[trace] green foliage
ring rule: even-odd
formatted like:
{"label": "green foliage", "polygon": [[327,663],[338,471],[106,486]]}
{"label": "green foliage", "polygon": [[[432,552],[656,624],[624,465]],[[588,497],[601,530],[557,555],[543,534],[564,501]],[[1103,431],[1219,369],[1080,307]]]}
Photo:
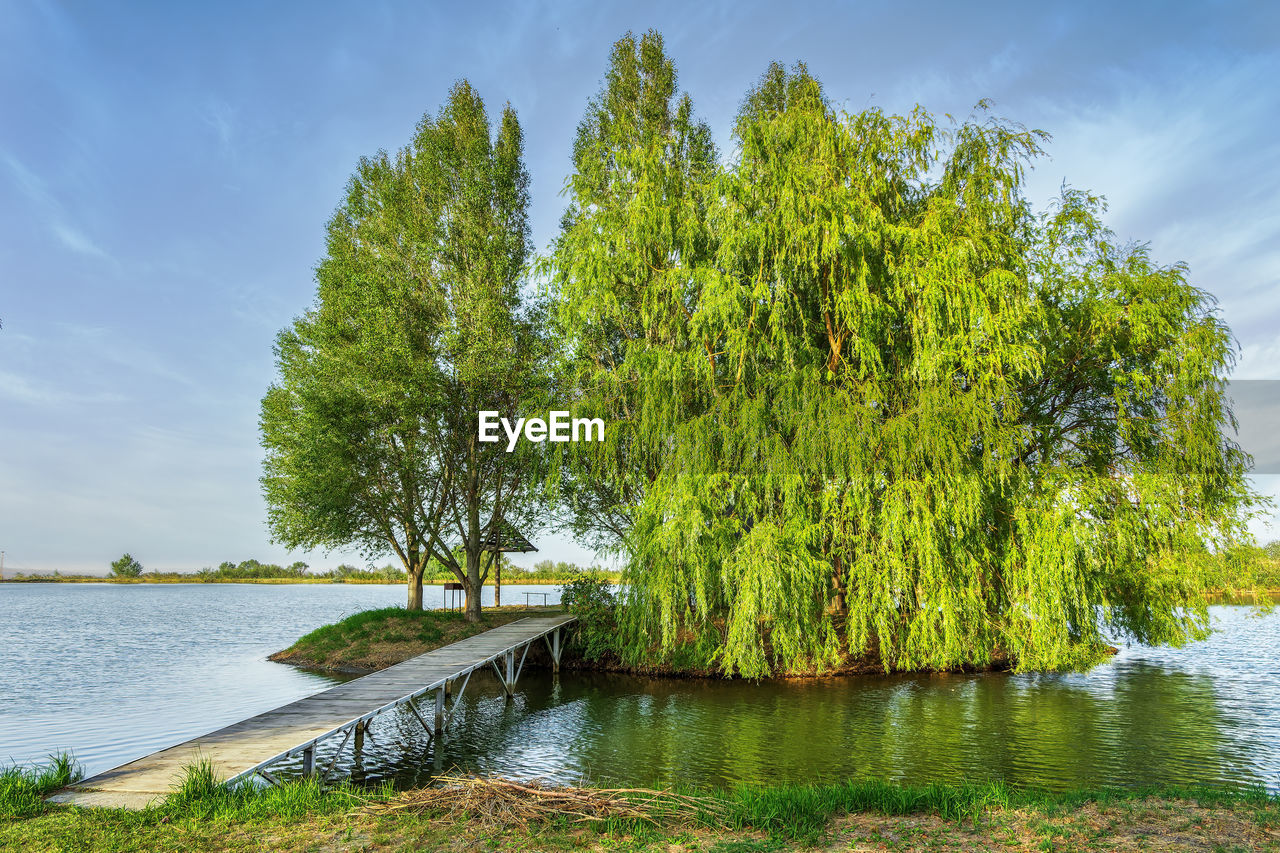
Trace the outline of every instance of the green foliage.
{"label": "green foliage", "polygon": [[236,564],[226,560],[215,569],[206,567],[196,572],[197,578],[203,582],[222,580],[245,580],[302,578],[307,576],[308,564],[298,561],[286,567],[275,564],[264,564],[254,559],[249,559]]}
{"label": "green foliage", "polygon": [[612,583],[617,583],[620,578],[620,573],[597,566],[584,567],[568,561],[559,561],[543,560],[534,564],[531,569],[523,570],[516,568],[509,576],[511,583],[530,582],[544,583],[551,582],[562,583],[572,581],[584,575],[595,576]]}
{"label": "green foliage", "polygon": [[143,566],[134,558],[130,554],[126,553],[110,564],[110,576],[121,578],[135,578],[140,576],[143,571]]}
{"label": "green foliage", "polygon": [[617,653],[617,604],[609,581],[600,575],[581,574],[563,586],[561,597],[561,602],[566,611],[577,617],[578,621],[574,627],[574,637],[582,645],[584,659],[595,660],[608,653]]}
{"label": "green foliage", "polygon": [[570,445],[557,461],[574,528],[625,556],[627,591],[619,626],[629,659],[651,664],[693,647],[709,651],[704,664],[754,678],[780,669],[828,667],[844,655],[877,654],[886,670],[984,665],[1000,654],[1025,671],[1085,668],[1102,659],[1111,638],[1178,645],[1207,634],[1205,555],[1240,542],[1257,499],[1244,480],[1251,460],[1223,434],[1234,423],[1222,387],[1233,358],[1232,340],[1208,294],[1188,284],[1186,267],[1157,265],[1144,246],[1120,246],[1101,223],[1101,199],[1066,187],[1050,210],[1034,213],[1024,195],[1024,176],[1048,136],[986,114],[947,125],[920,108],[906,116],[839,112],[806,68],[771,66],[744,100],[734,128],[734,158],[720,166],[656,33],[617,43],[604,89],[588,106],[575,143],[568,209],[548,268],[577,415],[609,421],[605,446]]}
{"label": "green foliage", "polygon": [[50,755],[48,764],[36,767],[13,765],[0,768],[0,819],[12,819],[28,817],[42,813],[46,807],[43,797],[82,778],[82,771],[69,754]]}
{"label": "green foliage", "polygon": [[439,562],[468,587],[468,615],[479,617],[479,586],[488,568],[482,546],[487,530],[507,521],[528,533],[539,525],[531,495],[540,476],[541,447],[525,442],[509,454],[502,445],[478,443],[477,411],[490,409],[512,414],[544,403],[546,351],[537,303],[525,299],[521,289],[528,252],[528,177],[523,164],[523,136],[513,109],[506,107],[495,135],[480,97],[466,81],[457,82],[437,116],[424,116],[411,143],[397,153],[362,158],[327,229],[327,251],[316,270],[317,304],[278,336],[276,351],[279,378],[264,397],[260,422],[265,455],[262,481],[273,537],[291,547],[359,547],[370,558],[393,551],[409,575],[411,608],[421,608],[421,577],[429,558]]}
{"label": "green foliage", "polygon": [[1280,546],[1280,542],[1273,541],[1263,546],[1245,543],[1217,554],[1201,557],[1206,572],[1212,579],[1213,591],[1221,592],[1229,597],[1280,590]]}
{"label": "green foliage", "polygon": [[407,575],[404,569],[393,565],[389,565],[379,568],[370,567],[363,569],[346,564],[341,564],[335,568],[319,575],[330,578],[335,582],[385,582],[406,581]]}
{"label": "green foliage", "polygon": [[306,562],[296,561],[288,566],[273,564],[264,564],[254,559],[248,559],[237,564],[226,560],[216,568],[204,568],[195,573],[195,578],[201,582],[219,582],[245,580],[270,580],[329,579],[336,582],[351,580],[367,582],[389,582],[404,581],[407,575],[403,569],[388,565],[382,568],[361,569],[344,563],[332,569],[311,573]]}
{"label": "green foliage", "polygon": [[[570,200],[546,273],[553,277],[557,324],[568,350],[563,372],[575,417],[602,417],[608,425],[603,444],[569,444],[550,480],[553,497],[569,509],[568,522],[575,535],[605,549],[623,550],[653,474],[669,456],[645,437],[671,427],[653,400],[683,393],[681,374],[689,364],[660,365],[648,359],[649,343],[660,336],[673,337],[688,349],[683,309],[699,284],[685,273],[707,261],[713,248],[706,225],[708,182],[715,172],[716,153],[709,126],[694,119],[691,99],[677,96],[674,65],[665,57],[661,35],[650,31],[638,40],[629,34],[615,44],[604,90],[590,102],[575,141],[567,189]],[[650,328],[655,311],[674,312]],[[640,382],[640,376],[640,361],[650,381]],[[570,398],[573,389],[590,391]]]}

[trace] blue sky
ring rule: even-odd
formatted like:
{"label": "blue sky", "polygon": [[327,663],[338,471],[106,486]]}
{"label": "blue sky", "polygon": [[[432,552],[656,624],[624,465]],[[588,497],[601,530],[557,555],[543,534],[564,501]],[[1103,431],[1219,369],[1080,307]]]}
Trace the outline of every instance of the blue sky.
{"label": "blue sky", "polygon": [[[62,3],[0,0],[0,464],[0,541],[8,570],[105,571],[106,563],[128,549],[150,569],[189,569],[245,558],[333,565],[344,555],[292,554],[269,543],[259,489],[258,403],[273,374],[272,337],[313,300],[312,269],[322,253],[323,226],[359,156],[404,145],[423,112],[435,111],[453,79],[468,77],[495,111],[506,100],[517,109],[526,135],[535,243],[544,249],[559,220],[571,138],[588,97],[598,90],[612,41],[628,30],[660,29],[698,112],[711,123],[723,148],[736,104],[769,61],[805,61],[843,107],[906,110],[915,104],[964,117],[980,98],[993,98],[998,113],[1054,134],[1048,154],[1030,178],[1033,200],[1048,199],[1064,179],[1109,197],[1109,224],[1123,238],[1150,242],[1158,261],[1189,263],[1193,282],[1215,294],[1243,349],[1238,377],[1280,379],[1280,30],[1280,4],[1238,3],[901,4],[893,3],[451,3]],[[592,556],[561,536],[542,536],[540,557],[589,561]],[[1269,493],[1280,486],[1270,475],[1257,481]]]}

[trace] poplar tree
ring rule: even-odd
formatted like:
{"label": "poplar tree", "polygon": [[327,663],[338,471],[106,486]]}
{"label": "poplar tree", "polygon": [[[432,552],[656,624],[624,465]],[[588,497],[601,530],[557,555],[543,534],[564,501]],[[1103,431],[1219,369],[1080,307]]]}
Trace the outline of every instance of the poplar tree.
{"label": "poplar tree", "polygon": [[[655,346],[665,353],[704,351],[705,342],[689,338],[688,313],[697,303],[701,283],[689,274],[706,266],[714,250],[706,223],[706,197],[715,168],[716,152],[708,125],[694,118],[691,98],[678,92],[674,65],[665,53],[661,35],[651,30],[638,39],[630,33],[614,44],[604,90],[589,103],[572,148],[573,170],[568,181],[569,206],[545,270],[554,281],[566,384],[560,397],[578,416],[603,418],[608,424],[603,445],[566,445],[550,478],[553,496],[568,510],[566,521],[574,533],[606,551],[624,550],[649,483],[666,462],[666,450],[650,439],[665,427],[651,419],[664,417],[663,395],[670,392],[645,359]],[[574,390],[585,388],[591,393],[574,395]]]}
{"label": "poplar tree", "polygon": [[538,523],[533,490],[541,475],[539,448],[524,441],[510,454],[503,445],[478,442],[477,411],[517,412],[546,395],[546,342],[536,301],[526,300],[521,290],[530,248],[527,219],[528,175],[523,163],[523,137],[514,110],[505,108],[495,136],[479,94],[464,80],[453,87],[439,114],[422,118],[411,144],[396,153],[362,158],[327,229],[327,253],[318,266],[316,305],[278,336],[276,351],[279,377],[262,402],[261,431],[266,454],[262,482],[273,537],[290,547],[358,547],[372,558],[393,551],[408,572],[408,609],[422,609],[422,572],[433,557],[465,587],[467,619],[479,619],[481,588],[494,558],[485,541],[508,522],[528,534]]}
{"label": "poplar tree", "polygon": [[[1234,345],[1208,294],[1188,284],[1185,266],[1159,266],[1143,246],[1119,246],[1101,223],[1101,200],[1067,188],[1047,212],[1034,213],[1024,195],[1025,175],[1047,137],[980,112],[964,122],[943,124],[921,108],[906,116],[836,110],[807,68],[772,65],[742,103],[733,132],[735,157],[722,167],[694,170],[679,194],[655,192],[642,176],[667,174],[685,148],[595,133],[603,103],[613,115],[660,116],[627,81],[634,54],[624,38],[602,93],[588,108],[569,185],[570,210],[551,264],[560,320],[572,343],[580,405],[620,412],[610,457],[569,463],[606,480],[599,490],[612,500],[628,587],[621,621],[625,656],[635,663],[677,662],[751,676],[833,666],[845,656],[875,655],[886,669],[948,668],[1007,659],[1020,669],[1082,669],[1102,659],[1112,638],[1178,645],[1207,633],[1205,554],[1240,538],[1255,498],[1245,483],[1249,459],[1225,434],[1234,423],[1223,391]],[[596,523],[592,513],[577,512],[580,527]]]}

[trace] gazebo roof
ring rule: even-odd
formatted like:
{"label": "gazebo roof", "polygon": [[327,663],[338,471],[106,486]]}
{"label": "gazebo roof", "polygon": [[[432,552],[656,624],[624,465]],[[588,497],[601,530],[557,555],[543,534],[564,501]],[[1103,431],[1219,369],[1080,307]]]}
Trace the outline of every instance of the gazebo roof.
{"label": "gazebo roof", "polygon": [[500,552],[513,552],[520,553],[535,552],[539,550],[534,546],[512,525],[504,520],[498,526],[496,531],[485,530],[482,534],[482,548],[487,551]]}

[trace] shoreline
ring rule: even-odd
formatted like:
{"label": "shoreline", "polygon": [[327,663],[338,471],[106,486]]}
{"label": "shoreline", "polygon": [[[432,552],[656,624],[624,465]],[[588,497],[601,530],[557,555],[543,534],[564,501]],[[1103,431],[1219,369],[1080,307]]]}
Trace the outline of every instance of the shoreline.
{"label": "shoreline", "polygon": [[[196,574],[175,576],[125,578],[73,575],[50,576],[46,575],[0,578],[0,584],[55,584],[62,583],[136,585],[159,584],[210,585],[217,584],[286,585],[372,585],[405,586],[406,580],[313,577],[295,578],[226,578],[200,579]],[[1206,602],[1211,606],[1240,606],[1280,604],[1280,587],[1257,590],[1257,594],[1248,591],[1234,592],[1219,589],[1205,594]],[[504,578],[502,586],[555,586],[570,583],[574,578],[537,578]],[[423,587],[433,587],[455,582],[450,579],[433,579],[423,581]],[[612,584],[621,584],[621,573],[605,573],[603,579]],[[491,588],[495,585],[491,579],[483,583],[483,587]]]}
{"label": "shoreline", "polygon": [[[395,607],[358,612],[300,637],[288,647],[268,655],[268,660],[312,672],[357,676],[371,674],[491,628],[528,616],[564,612],[560,606],[528,606],[518,604],[483,609],[480,623],[467,623],[459,610],[432,609],[411,612]],[[799,681],[874,676],[935,675],[1009,672],[1009,661],[999,658],[984,666],[967,666],[943,670],[918,669],[886,671],[875,656],[847,656],[834,668],[823,670],[801,670],[771,674],[760,681]],[[683,680],[726,680],[723,672],[694,669],[677,669],[667,665],[644,667],[625,665],[610,655],[587,661],[570,633],[560,665],[561,672],[608,673],[632,677]],[[552,663],[544,648],[532,646],[525,666],[534,669],[549,668]],[[1111,646],[1111,655],[1119,651]],[[732,680],[743,680],[735,674]]]}
{"label": "shoreline", "polygon": [[441,787],[418,787],[396,792],[387,784],[365,789],[346,781],[327,788],[314,779],[291,780],[278,787],[226,787],[198,768],[191,768],[166,801],[139,811],[54,805],[42,799],[75,780],[65,767],[0,771],[0,849],[178,850],[243,851],[269,849],[282,851],[444,849],[459,851],[507,849],[562,851],[621,849],[638,852],[749,851],[949,849],[965,853],[998,849],[1067,851],[1101,849],[1132,853],[1153,849],[1275,850],[1280,822],[1280,796],[1261,789],[1159,786],[1139,789],[1097,788],[1065,792],[1009,785],[1000,781],[909,783],[874,778],[799,785],[756,784],[670,791],[551,786],[496,778],[452,777]]}

